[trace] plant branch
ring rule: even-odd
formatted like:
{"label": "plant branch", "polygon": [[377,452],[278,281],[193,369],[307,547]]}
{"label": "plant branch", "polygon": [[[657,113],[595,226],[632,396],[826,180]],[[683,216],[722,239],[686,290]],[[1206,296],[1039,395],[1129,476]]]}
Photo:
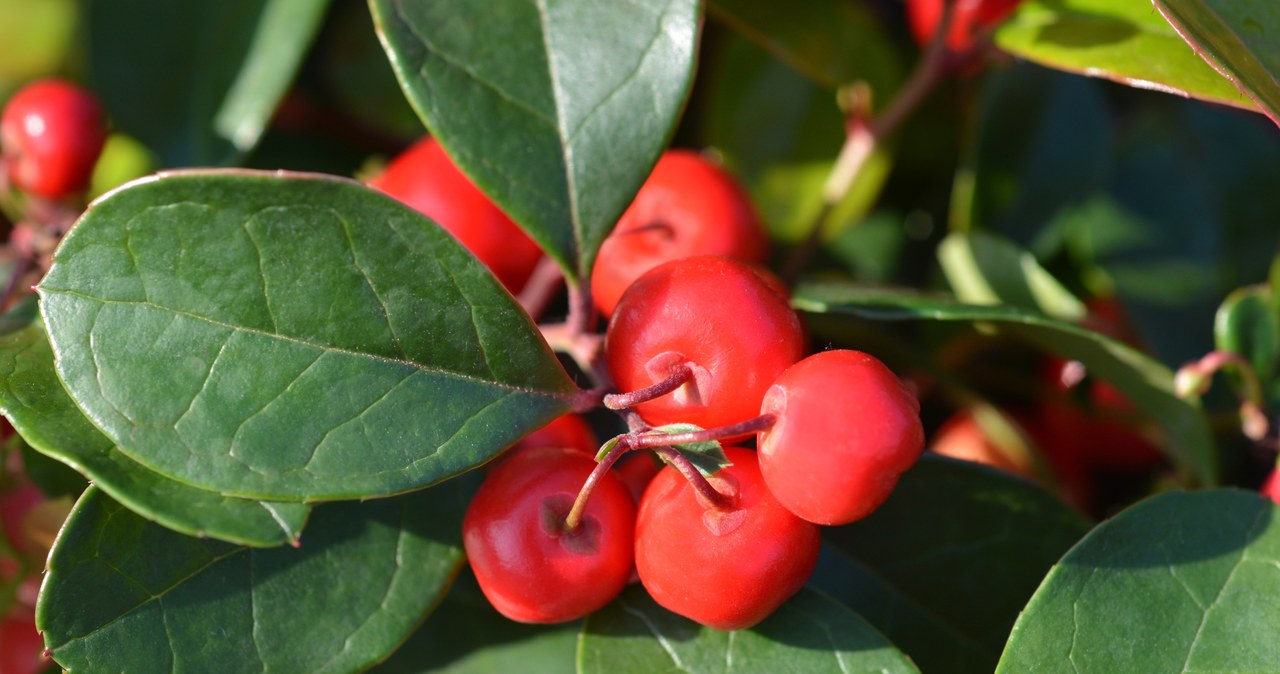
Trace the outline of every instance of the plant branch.
{"label": "plant branch", "polygon": [[627,409],[670,393],[686,383],[694,376],[693,370],[687,364],[681,363],[673,367],[668,377],[647,387],[630,392],[609,394],[603,397],[603,402],[606,407],[614,410]]}

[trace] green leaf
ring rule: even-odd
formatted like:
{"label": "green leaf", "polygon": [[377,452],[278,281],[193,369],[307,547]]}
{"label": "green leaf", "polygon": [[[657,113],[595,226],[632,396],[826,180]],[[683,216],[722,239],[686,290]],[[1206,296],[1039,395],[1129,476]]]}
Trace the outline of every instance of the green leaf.
{"label": "green leaf", "polygon": [[1148,499],[1098,527],[1066,555],[1044,581],[1017,622],[997,671],[1081,674],[1127,672],[1267,672],[1280,670],[1280,641],[1260,635],[1274,635],[1280,628],[1280,508],[1252,492],[1215,491],[1203,493],[1167,493]]}
{"label": "green leaf", "polygon": [[796,289],[792,304],[800,311],[846,319],[957,321],[978,324],[997,334],[1006,334],[1023,339],[1051,353],[1082,362],[1091,373],[1110,383],[1134,403],[1137,409],[1157,422],[1166,434],[1162,449],[1179,468],[1201,483],[1214,484],[1218,478],[1216,452],[1204,412],[1198,402],[1181,399],[1174,391],[1173,374],[1167,367],[1123,343],[1079,326],[1008,306],[967,305],[946,297],[929,296],[903,291],[861,288],[845,283],[828,282],[804,285]]}
{"label": "green leaf", "polygon": [[1009,241],[993,234],[978,231],[971,234],[951,233],[939,244],[937,256],[949,283],[959,299],[967,303],[982,304],[1006,304],[1025,309],[1036,310],[1062,320],[1080,320],[1086,313],[1084,305],[1039,264],[1031,254]]}
{"label": "green leaf", "polygon": [[925,671],[980,674],[992,671],[1018,614],[1053,564],[1090,529],[1085,519],[1039,487],[1023,479],[976,464],[927,455],[903,476],[889,499],[871,515],[855,524],[824,529],[825,550],[812,584],[851,606],[909,655]]}
{"label": "green leaf", "polygon": [[285,92],[323,15],[325,0],[223,0],[219,2],[169,2],[165,0],[120,0],[109,3],[90,2],[87,9],[90,77],[116,128],[139,139],[159,155],[164,167],[232,164],[258,141],[264,123]]}
{"label": "green leaf", "polygon": [[464,571],[442,603],[427,620],[393,656],[371,671],[377,674],[493,674],[499,672],[517,672],[521,674],[563,674],[574,671],[580,622],[551,625],[535,625],[516,623],[500,615],[482,594],[471,573]]}
{"label": "green leaf", "polygon": [[757,626],[746,630],[724,632],[706,628],[659,607],[640,587],[631,587],[612,604],[587,618],[579,646],[579,674],[616,674],[670,672],[693,674],[732,671],[805,673],[812,672],[862,672],[882,674],[919,672],[911,661],[855,613],[818,592],[805,588]]}
{"label": "green leaf", "polygon": [[193,671],[214,668],[222,672],[302,671],[319,673],[356,671],[381,660],[406,638],[427,611],[439,602],[464,560],[459,533],[461,516],[475,481],[457,479],[444,486],[390,499],[319,506],[300,548],[282,547],[265,550],[182,536],[136,516],[92,487],[74,508],[53,549],[37,606],[37,623],[56,662],[71,671]]}
{"label": "green leaf", "polygon": [[1266,407],[1273,409],[1280,407],[1280,309],[1276,306],[1270,286],[1253,286],[1240,289],[1228,296],[1219,309],[1214,324],[1215,348],[1237,354],[1247,360],[1257,375],[1266,401]]}
{"label": "green leaf", "polygon": [[[31,325],[38,317],[38,306],[35,295],[28,295],[0,316],[0,336],[22,330]],[[0,268],[0,273],[9,274],[12,270]]]}
{"label": "green leaf", "polygon": [[369,0],[379,32],[402,85],[419,114],[459,167],[561,264],[571,281],[588,276],[600,245],[648,175],[673,132],[693,77],[701,11],[699,0],[641,0],[625,3],[600,3],[593,0],[506,0],[484,3],[463,3],[444,0]]}
{"label": "green leaf", "polygon": [[869,7],[837,0],[810,0],[804,3],[782,4],[768,0],[709,0],[708,7],[710,13],[758,43],[789,65],[823,87],[830,88],[859,81],[867,82],[878,95],[887,97],[903,78],[901,58],[888,36],[884,24]]}
{"label": "green leaf", "polygon": [[1280,46],[1275,39],[1280,27],[1280,7],[1274,3],[1260,3],[1249,0],[1154,0],[1154,4],[1163,16],[1207,63],[1237,86],[1265,114],[1280,126]]}
{"label": "green leaf", "polygon": [[[676,444],[671,447],[687,457],[698,471],[708,477],[722,469],[732,465],[725,454],[721,445],[718,441],[704,441],[702,442]],[[705,430],[696,425],[684,423],[676,423],[653,428],[656,433],[667,434],[676,434],[693,432]]]}
{"label": "green leaf", "polygon": [[213,120],[214,129],[220,137],[230,140],[237,150],[245,153],[256,145],[273,113],[293,80],[327,11],[329,0],[266,0],[251,43],[238,72]]}
{"label": "green leaf", "polygon": [[1257,107],[1230,83],[1197,57],[1170,24],[1152,9],[1151,0],[1028,0],[1020,5],[1017,13],[997,29],[994,38],[999,47],[1014,54],[1050,67],[1112,80],[1135,87],[1157,90],[1250,109]]}
{"label": "green leaf", "polygon": [[296,541],[311,510],[306,504],[237,499],[194,488],[151,471],[115,449],[114,444],[89,422],[66,394],[54,370],[53,354],[41,325],[34,325],[20,332],[0,337],[0,409],[23,437],[35,450],[78,469],[102,490],[138,514],[179,532],[257,546],[273,546]]}
{"label": "green leaf", "polygon": [[529,318],[489,272],[444,231],[412,209],[351,181],[325,177],[239,171],[193,171],[140,181],[95,203],[64,240],[40,289],[42,311],[57,359],[58,373],[77,404],[129,457],[166,476],[227,495],[274,500],[318,500],[386,495],[422,487],[482,464],[531,430],[568,410],[575,388]]}

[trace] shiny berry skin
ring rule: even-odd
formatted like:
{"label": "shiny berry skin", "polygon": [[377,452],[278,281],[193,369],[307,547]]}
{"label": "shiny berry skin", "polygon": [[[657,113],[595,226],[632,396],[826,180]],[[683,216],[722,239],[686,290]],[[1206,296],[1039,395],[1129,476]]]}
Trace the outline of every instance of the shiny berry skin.
{"label": "shiny berry skin", "polygon": [[776,376],[803,356],[806,340],[799,319],[779,291],[750,265],[727,257],[703,256],[667,262],[642,275],[624,294],[609,324],[606,340],[606,354],[609,371],[619,391],[639,390],[667,378],[673,367],[686,362],[693,370],[696,377],[676,391],[634,407],[648,424],[689,423],[708,428],[741,422],[757,415],[762,395]]}
{"label": "shiny berry skin", "polygon": [[733,464],[710,479],[719,492],[734,494],[734,505],[726,510],[704,507],[685,478],[672,467],[663,468],[651,482],[642,499],[636,525],[636,567],[642,583],[653,599],[665,608],[707,626],[726,631],[748,628],[761,621],[802,587],[815,567],[821,538],[817,527],[796,517],[775,500],[762,481],[755,452],[739,448],[724,449]]}
{"label": "shiny berry skin", "polygon": [[463,544],[479,585],[491,604],[504,616],[523,623],[554,623],[575,620],[608,604],[626,584],[632,570],[635,508],[632,498],[616,476],[606,473],[593,491],[580,527],[573,532],[565,533],[562,526],[578,492],[597,463],[576,449],[553,447],[527,449],[504,460],[491,471],[469,505],[463,520]]}
{"label": "shiny berry skin", "polygon": [[512,447],[511,452],[531,447],[566,447],[578,450],[589,456],[594,457],[600,445],[589,425],[581,416],[574,414],[565,414],[553,420],[546,425],[528,434]]}
{"label": "shiny berry skin", "polygon": [[901,474],[913,465],[923,451],[924,439],[917,398],[882,362],[865,353],[848,350],[832,350],[807,357],[782,373],[766,393],[759,412],[776,415],[775,425],[759,434],[760,466],[767,486],[783,505],[803,519],[820,524],[846,524],[868,515],[888,497]]}
{"label": "shiny berry skin", "polygon": [[460,171],[438,143],[428,136],[392,160],[382,173],[369,180],[369,185],[399,200],[430,218],[450,233],[487,266],[510,292],[520,292],[542,255],[539,247],[478,188]]}
{"label": "shiny berry skin", "polygon": [[8,101],[0,118],[0,145],[3,149],[4,165],[12,184],[24,191],[50,199],[57,199],[85,190],[106,139],[107,132],[104,109],[93,94],[71,83],[56,79],[43,79],[26,85]]}
{"label": "shiny berry skin", "polygon": [[663,155],[627,210],[601,248],[593,270],[592,297],[602,314],[611,315],[624,291],[643,273],[665,261],[700,255],[724,255],[755,263],[763,263],[768,253],[768,240],[761,222],[744,189],[724,169],[696,152],[685,150],[670,150]]}
{"label": "shiny berry skin", "polygon": [[[1021,0],[956,0],[946,40],[946,46],[953,51],[964,51],[973,46],[974,37],[977,32],[993,28],[1012,14]],[[906,5],[908,22],[913,35],[919,44],[924,45],[929,43],[942,15],[943,0],[907,0]]]}

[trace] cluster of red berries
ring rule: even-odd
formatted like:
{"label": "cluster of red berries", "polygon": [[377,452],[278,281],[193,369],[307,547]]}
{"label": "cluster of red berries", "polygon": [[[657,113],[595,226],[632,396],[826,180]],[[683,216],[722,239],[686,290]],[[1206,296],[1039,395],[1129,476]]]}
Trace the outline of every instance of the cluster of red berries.
{"label": "cluster of red berries", "polygon": [[[821,525],[849,523],[870,513],[886,499],[899,477],[921,454],[924,439],[916,397],[880,360],[856,351],[829,351],[806,357],[807,337],[783,283],[762,267],[768,240],[745,192],[724,170],[694,152],[667,152],[601,249],[591,283],[597,310],[610,317],[603,347],[608,374],[619,394],[605,396],[605,405],[622,412],[632,430],[607,443],[601,453],[580,417],[566,416],[524,440],[491,469],[465,515],[462,533],[470,564],[486,596],[501,613],[521,622],[550,623],[576,619],[608,604],[635,574],[658,604],[707,626],[725,630],[744,629],[762,620],[805,583],[817,562]],[[537,260],[537,248],[453,166],[439,145],[427,139],[393,161],[371,184],[425,212],[470,248],[514,293],[520,290]],[[692,442],[721,442],[729,466],[705,475],[676,446]],[[659,470],[650,452],[651,448],[670,465]]]}

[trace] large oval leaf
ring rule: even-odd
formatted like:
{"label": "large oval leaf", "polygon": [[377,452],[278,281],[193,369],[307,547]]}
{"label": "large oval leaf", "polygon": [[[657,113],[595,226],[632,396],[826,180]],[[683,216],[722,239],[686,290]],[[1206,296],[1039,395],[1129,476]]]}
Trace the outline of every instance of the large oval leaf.
{"label": "large oval leaf", "polygon": [[37,623],[56,662],[70,670],[100,671],[353,672],[385,658],[441,598],[463,562],[459,521],[475,481],[463,478],[432,489],[391,499],[319,507],[300,548],[283,547],[263,550],[183,536],[145,521],[92,487],[78,502],[52,551],[37,607]]}
{"label": "large oval leaf", "polygon": [[1168,493],[1146,500],[1098,527],[1065,556],[1045,580],[1017,622],[997,671],[1010,674],[1026,672],[1083,674],[1127,672],[1216,672],[1237,674],[1280,671],[1280,640],[1273,638],[1280,626],[1280,508],[1251,492],[1219,491],[1194,494]]}
{"label": "large oval leaf", "polygon": [[878,320],[933,320],[978,323],[992,330],[1022,338],[1049,352],[1083,362],[1091,372],[1113,385],[1165,431],[1166,442],[1161,446],[1177,466],[1200,482],[1211,484],[1217,480],[1218,467],[1212,438],[1204,412],[1198,401],[1181,399],[1173,389],[1173,372],[1160,363],[1121,342],[1073,324],[1005,305],[969,305],[944,297],[922,295],[905,291],[865,288],[842,282],[804,284],[796,290],[792,304],[803,312]]}
{"label": "large oval leaf", "polygon": [[75,467],[106,493],[140,515],[185,534],[211,537],[252,546],[271,546],[297,541],[311,508],[305,504],[238,499],[195,488],[155,473],[115,449],[113,443],[92,425],[69,398],[55,372],[53,354],[41,325],[33,325],[19,332],[0,337],[0,410],[29,444],[43,454]]}
{"label": "large oval leaf", "polygon": [[42,310],[63,382],[80,407],[127,455],[162,474],[223,494],[275,500],[314,500],[391,494],[424,486],[483,463],[524,434],[567,410],[574,387],[529,318],[483,266],[444,231],[410,208],[349,180],[245,172],[186,172],[141,181],[94,204],[63,242],[40,289]]}
{"label": "large oval leaf", "polygon": [[1026,480],[973,463],[926,456],[903,476],[889,499],[872,515],[851,525],[826,529],[823,536],[827,545],[812,584],[854,608],[928,672],[986,674],[993,670],[1016,617],[1053,564],[1090,529],[1087,521],[1054,497]]}
{"label": "large oval leaf", "polygon": [[525,674],[565,674],[574,671],[580,623],[538,625],[517,623],[499,614],[484,596],[470,573],[465,570],[442,603],[426,621],[392,657],[371,671],[377,674],[492,674],[506,672]]}
{"label": "large oval leaf", "polygon": [[108,3],[88,3],[89,55],[87,60],[94,89],[101,97],[116,127],[141,140],[161,157],[164,166],[220,165],[232,162],[258,142],[264,124],[289,85],[324,11],[327,0],[222,0],[218,2],[169,2],[165,0],[118,0]]}
{"label": "large oval leaf", "polygon": [[1163,91],[1255,110],[1255,105],[1196,55],[1169,24],[1151,7],[1151,0],[1025,0],[1015,15],[995,32],[995,41],[1002,49],[1047,66],[1097,77],[1103,77],[1132,86]]}
{"label": "large oval leaf", "polygon": [[616,674],[664,672],[695,674],[733,671],[802,673],[839,671],[848,673],[905,674],[919,671],[908,658],[856,614],[826,596],[806,587],[754,628],[726,633],[701,626],[658,606],[641,587],[632,587],[612,604],[587,618],[580,643],[578,671],[582,674]]}
{"label": "large oval leaf", "polygon": [[1248,0],[1153,0],[1158,10],[1207,63],[1236,85],[1265,114],[1280,126],[1280,43],[1275,39],[1280,27],[1280,4]]}
{"label": "large oval leaf", "polygon": [[370,0],[379,32],[401,82],[416,110],[459,166],[561,264],[570,279],[588,275],[600,245],[651,170],[673,132],[693,77],[701,9],[698,0],[641,0],[624,3],[600,3],[593,0],[502,0],[498,2],[459,2],[455,0]]}

